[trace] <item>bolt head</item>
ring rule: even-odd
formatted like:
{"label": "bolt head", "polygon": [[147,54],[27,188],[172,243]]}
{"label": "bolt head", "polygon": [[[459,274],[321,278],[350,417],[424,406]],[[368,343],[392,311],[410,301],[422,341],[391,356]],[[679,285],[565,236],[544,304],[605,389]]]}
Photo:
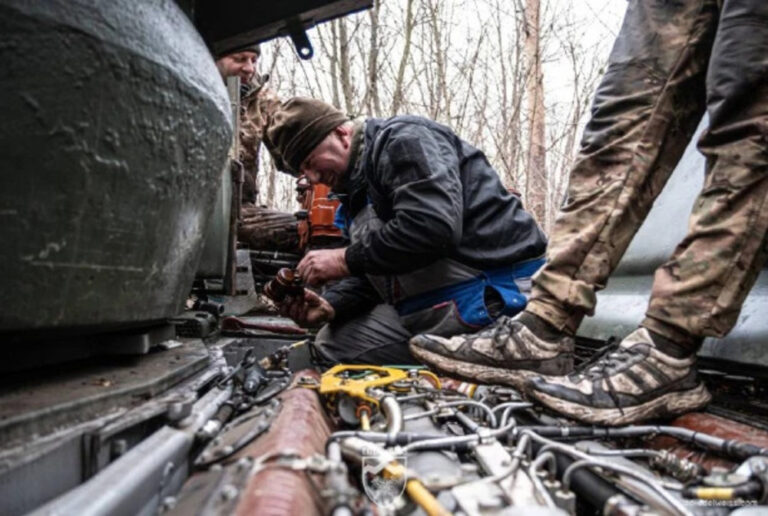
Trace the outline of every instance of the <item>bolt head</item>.
{"label": "bolt head", "polygon": [[220,494],[222,501],[230,501],[236,499],[240,491],[234,486],[230,484],[226,484],[228,485],[223,486]]}

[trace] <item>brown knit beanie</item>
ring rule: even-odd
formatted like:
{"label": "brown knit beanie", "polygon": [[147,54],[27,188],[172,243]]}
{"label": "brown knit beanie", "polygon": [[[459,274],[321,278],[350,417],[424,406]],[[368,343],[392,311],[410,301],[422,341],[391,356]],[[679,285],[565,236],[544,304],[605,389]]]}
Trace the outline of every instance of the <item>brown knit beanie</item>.
{"label": "brown knit beanie", "polygon": [[301,163],[327,135],[337,127],[350,120],[343,112],[324,102],[315,99],[299,97],[295,97],[286,101],[279,106],[269,121],[265,134],[265,143],[280,169],[280,164],[294,174],[298,174]]}
{"label": "brown knit beanie", "polygon": [[216,58],[217,60],[229,55],[246,51],[255,53],[259,58],[261,55],[261,49],[259,44],[251,44],[247,45],[229,49],[224,51],[218,51],[216,54]]}

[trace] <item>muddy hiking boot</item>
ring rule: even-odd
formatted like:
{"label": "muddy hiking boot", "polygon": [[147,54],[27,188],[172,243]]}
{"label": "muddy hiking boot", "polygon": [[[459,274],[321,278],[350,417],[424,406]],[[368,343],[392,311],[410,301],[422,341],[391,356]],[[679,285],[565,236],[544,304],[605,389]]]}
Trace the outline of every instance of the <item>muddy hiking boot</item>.
{"label": "muddy hiking boot", "polygon": [[710,401],[711,396],[702,382],[697,379],[695,364],[695,355],[677,358],[658,350],[648,329],[640,328],[628,336],[617,346],[603,353],[571,374],[560,378],[533,378],[528,389],[529,395],[554,411],[571,418],[594,424],[605,425],[624,425],[648,419],[673,416],[702,408]]}
{"label": "muddy hiking boot", "polygon": [[478,333],[460,335],[447,338],[426,334],[414,336],[410,341],[410,351],[417,359],[442,373],[475,382],[510,385],[522,391],[532,377],[544,375],[565,375],[573,369],[574,338],[559,332],[548,332],[534,323],[536,316],[528,314],[520,314],[514,318],[503,316],[491,325]]}

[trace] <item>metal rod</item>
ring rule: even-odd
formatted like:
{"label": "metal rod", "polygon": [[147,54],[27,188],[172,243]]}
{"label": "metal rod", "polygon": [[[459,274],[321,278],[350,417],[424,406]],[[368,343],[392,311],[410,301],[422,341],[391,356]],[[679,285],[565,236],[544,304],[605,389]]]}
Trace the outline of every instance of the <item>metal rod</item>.
{"label": "metal rod", "polygon": [[554,479],[556,475],[557,465],[555,455],[550,451],[540,451],[535,459],[531,463],[531,469],[534,474],[538,473],[542,466],[546,463],[548,467],[548,471],[550,479]]}
{"label": "metal rod", "polygon": [[533,464],[528,469],[529,478],[534,486],[536,491],[535,495],[538,494],[541,501],[543,499],[544,503],[551,509],[558,508],[549,492],[543,484],[540,479],[533,470]]}
{"label": "metal rod", "polygon": [[451,407],[470,406],[477,407],[483,410],[487,414],[489,422],[492,428],[497,428],[497,421],[492,409],[485,404],[481,402],[472,400],[467,400],[465,401],[456,401],[444,403],[439,403],[437,407],[444,407],[446,408]]}
{"label": "metal rod", "polygon": [[[645,483],[661,497],[667,504],[673,514],[687,516],[691,514],[683,504],[651,478],[619,465],[592,457],[586,453],[579,451],[575,447],[562,444],[537,434],[531,430],[522,430],[520,435],[529,435],[532,439],[549,446],[548,449],[555,449],[579,459],[576,463],[573,464],[566,470],[566,474],[575,464],[582,462],[602,467],[605,469],[619,471]],[[564,473],[563,480],[563,489],[565,490],[569,487],[571,471],[566,484],[566,478]]]}
{"label": "metal rod", "polygon": [[409,421],[431,416],[436,414],[441,410],[437,408],[433,408],[435,409],[426,410],[422,412],[411,413],[404,416],[403,419],[405,421]]}
{"label": "metal rod", "polygon": [[403,425],[403,414],[399,404],[393,395],[386,395],[379,400],[380,406],[386,417],[387,425],[387,431],[388,435],[393,437],[397,434],[402,431]]}

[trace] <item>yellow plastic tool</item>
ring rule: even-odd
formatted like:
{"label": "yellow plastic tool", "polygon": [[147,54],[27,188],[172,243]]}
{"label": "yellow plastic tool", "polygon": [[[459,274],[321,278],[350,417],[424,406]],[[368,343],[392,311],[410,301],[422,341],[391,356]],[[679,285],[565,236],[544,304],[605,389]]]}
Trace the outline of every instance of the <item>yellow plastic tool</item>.
{"label": "yellow plastic tool", "polygon": [[[319,394],[327,396],[342,393],[368,402],[377,406],[379,403],[377,399],[368,394],[367,389],[384,387],[395,382],[409,380],[406,372],[399,369],[368,365],[347,365],[341,364],[333,367],[324,373],[321,377],[319,389]],[[343,373],[366,373],[370,373],[361,378],[353,378],[345,377]]]}

